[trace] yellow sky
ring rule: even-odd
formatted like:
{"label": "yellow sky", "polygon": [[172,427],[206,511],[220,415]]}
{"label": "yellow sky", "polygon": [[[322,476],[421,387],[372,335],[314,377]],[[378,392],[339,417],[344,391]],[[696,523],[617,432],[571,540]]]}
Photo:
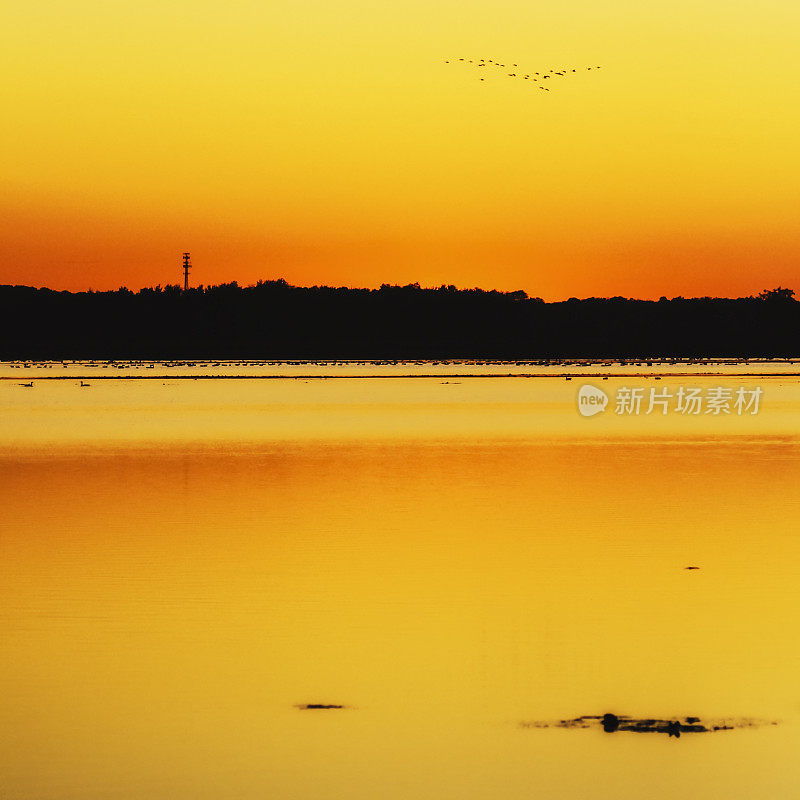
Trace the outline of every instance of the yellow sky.
{"label": "yellow sky", "polygon": [[[50,1],[8,8],[0,36],[0,97],[6,122],[0,129],[4,181],[0,196],[0,281],[77,289],[178,282],[181,251],[192,251],[196,283],[283,277],[293,282],[371,285],[393,281],[522,289],[551,300],[576,295],[746,294],[779,284],[794,286],[800,246],[795,215],[800,199],[800,157],[795,142],[800,119],[797,43],[800,8],[795,2],[612,2],[580,0],[568,4],[505,0],[343,2],[116,2]],[[495,70],[481,83],[478,69],[443,62],[462,56],[515,62],[528,71],[580,67],[546,93]]]}

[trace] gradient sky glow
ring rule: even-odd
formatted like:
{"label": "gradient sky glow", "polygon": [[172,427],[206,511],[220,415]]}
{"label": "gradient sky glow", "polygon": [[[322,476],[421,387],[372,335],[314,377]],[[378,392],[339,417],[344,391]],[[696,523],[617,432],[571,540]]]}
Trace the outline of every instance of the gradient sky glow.
{"label": "gradient sky glow", "polygon": [[[192,251],[194,283],[284,277],[292,283],[366,285],[413,282],[524,290],[551,300],[575,296],[743,295],[781,284],[798,289],[800,188],[800,64],[797,53],[800,7],[795,1],[579,0],[565,4],[520,0],[244,1],[48,0],[7,7],[0,35],[0,98],[5,115],[0,134],[4,181],[0,194],[0,282],[85,290],[180,282],[180,252]],[[601,64],[601,71],[580,72],[543,93],[522,82],[443,62],[457,57],[506,59],[532,70]]]}

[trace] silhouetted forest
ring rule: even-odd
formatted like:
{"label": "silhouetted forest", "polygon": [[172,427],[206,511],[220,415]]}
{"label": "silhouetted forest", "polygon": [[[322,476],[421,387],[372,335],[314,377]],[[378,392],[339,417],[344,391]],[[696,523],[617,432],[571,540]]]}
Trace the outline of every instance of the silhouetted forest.
{"label": "silhouetted forest", "polygon": [[69,292],[18,286],[0,286],[0,359],[50,359],[73,358],[114,359],[259,358],[453,358],[532,359],[630,357],[772,357],[800,355],[800,307],[792,290],[779,288],[746,298],[677,298],[648,301],[618,297],[578,299],[549,303],[520,291],[457,290],[453,285],[427,289],[416,284],[366,289],[291,286],[282,279],[241,287],[235,283],[181,290],[178,286],[99,292]]}

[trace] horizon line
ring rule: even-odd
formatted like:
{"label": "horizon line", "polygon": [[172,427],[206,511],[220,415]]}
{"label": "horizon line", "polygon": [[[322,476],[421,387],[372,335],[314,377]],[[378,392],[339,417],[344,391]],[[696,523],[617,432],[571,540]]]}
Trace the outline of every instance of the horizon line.
{"label": "horizon line", "polygon": [[[227,287],[235,287],[241,290],[257,288],[262,285],[278,284],[290,289],[296,289],[312,291],[325,289],[340,291],[377,292],[388,289],[408,289],[426,291],[479,292],[487,294],[516,295],[520,298],[551,304],[573,301],[606,300],[622,300],[638,302],[654,302],[678,300],[741,300],[754,299],[772,294],[797,302],[794,290],[780,285],[773,288],[765,288],[756,293],[734,297],[721,295],[696,295],[692,296],[676,295],[669,297],[662,295],[658,298],[634,297],[619,295],[599,296],[595,295],[581,297],[573,296],[552,300],[545,300],[539,296],[529,294],[525,289],[487,289],[477,286],[469,287],[452,284],[441,284],[437,286],[423,286],[418,282],[404,284],[394,283],[383,283],[378,286],[362,286],[319,284],[305,285],[293,284],[282,278],[262,278],[254,283],[240,284],[237,280],[208,284],[201,283],[196,286],[189,286],[187,291],[209,290]],[[167,290],[185,291],[178,282],[138,287],[136,290],[124,285],[115,288],[103,289],[57,289],[43,285],[37,286],[26,284],[0,284],[0,289],[29,289],[37,291],[43,290],[64,294],[110,294],[120,292],[139,294],[146,291]]]}

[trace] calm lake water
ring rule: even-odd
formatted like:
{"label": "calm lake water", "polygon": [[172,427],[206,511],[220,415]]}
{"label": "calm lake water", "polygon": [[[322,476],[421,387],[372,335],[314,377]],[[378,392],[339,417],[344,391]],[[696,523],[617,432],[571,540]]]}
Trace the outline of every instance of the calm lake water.
{"label": "calm lake water", "polygon": [[[791,363],[494,365],[457,364],[32,364],[0,364],[0,797],[27,800],[253,798],[320,800],[523,798],[794,798],[800,791],[800,489],[800,365]],[[525,727],[523,723],[608,713],[660,718],[751,719],[777,723],[669,738],[664,734]],[[719,387],[731,389],[730,413],[686,415],[673,409],[680,389],[697,388],[706,400]],[[610,405],[591,419],[578,414],[577,395],[585,382],[605,391]],[[758,413],[738,413],[733,402],[738,389],[762,391]],[[629,388],[643,389],[641,413],[616,413],[617,399]],[[671,397],[666,412],[646,413],[651,390]],[[307,703],[344,705],[342,710],[299,710]]]}

